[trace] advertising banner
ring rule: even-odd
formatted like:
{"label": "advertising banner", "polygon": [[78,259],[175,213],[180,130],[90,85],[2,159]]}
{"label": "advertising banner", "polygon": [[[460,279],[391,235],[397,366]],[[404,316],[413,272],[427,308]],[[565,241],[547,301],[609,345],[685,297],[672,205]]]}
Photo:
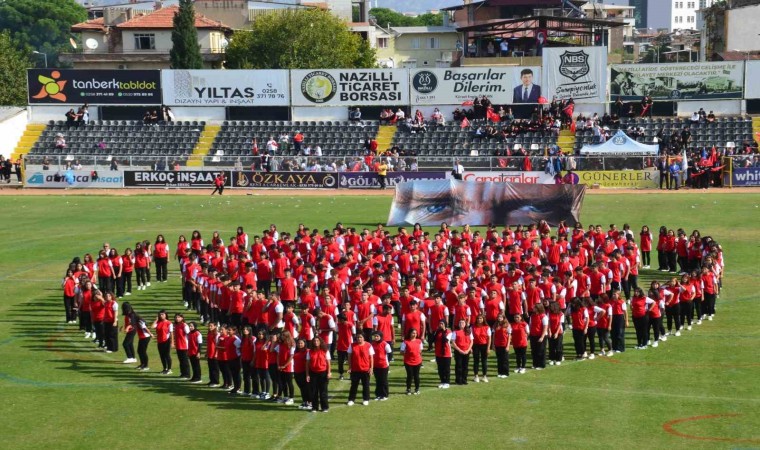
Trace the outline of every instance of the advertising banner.
{"label": "advertising banner", "polygon": [[760,167],[751,167],[749,168],[733,168],[732,181],[733,186],[760,186]]}
{"label": "advertising banner", "polygon": [[545,97],[550,100],[555,96],[562,100],[572,98],[575,103],[604,103],[606,99],[607,69],[607,47],[549,47],[543,49],[542,65],[544,74]]}
{"label": "advertising banner", "polygon": [[744,81],[744,62],[700,62],[698,63],[638,64],[632,65],[611,65],[610,97],[615,100],[619,96],[624,100],[639,100],[647,94],[654,100],[722,99],[741,98]]}
{"label": "advertising banner", "polygon": [[496,225],[513,225],[535,223],[542,219],[554,226],[562,220],[571,223],[578,222],[586,188],[582,185],[546,185],[465,181],[449,180],[427,180],[402,182],[397,185],[387,224],[391,226],[421,224],[425,226],[437,226],[444,222],[452,226],[462,226],[466,224],[474,226],[486,225],[492,223]]}
{"label": "advertising banner", "polygon": [[233,186],[237,188],[298,188],[321,189],[337,189],[337,174],[332,172],[263,172],[243,171],[234,173]]}
{"label": "advertising banner", "polygon": [[231,186],[231,171],[196,170],[174,171],[138,171],[128,170],[124,172],[124,187],[145,187],[188,188],[213,188],[215,178],[220,172],[224,173],[226,178],[225,184],[226,188]]}
{"label": "advertising banner", "polygon": [[659,171],[654,168],[649,170],[632,170],[610,171],[576,171],[569,175],[573,180],[573,184],[581,184],[589,186],[597,184],[604,188],[617,188],[644,189],[657,188],[659,185]]}
{"label": "advertising banner", "polygon": [[161,103],[161,78],[159,70],[81,70],[55,69],[29,69],[27,73],[28,79],[28,103],[33,104],[122,104],[157,105]]}
{"label": "advertising banner", "polygon": [[398,105],[408,103],[409,97],[408,71],[404,69],[327,69],[323,70],[290,70],[292,106],[351,106],[374,105]]}
{"label": "advertising banner", "polygon": [[745,61],[746,67],[744,93],[744,97],[748,99],[755,99],[760,98],[760,85],[757,81],[760,77],[760,61],[755,60]]}
{"label": "advertising banner", "polygon": [[42,170],[42,166],[33,166],[29,165],[24,172],[24,186],[32,188],[96,188],[100,189],[117,188],[123,188],[124,176],[123,171],[104,171],[100,172],[85,170],[63,170],[59,171],[51,170]]}
{"label": "advertising banner", "polygon": [[288,70],[163,70],[161,76],[163,91],[163,104],[171,106],[289,106]]}
{"label": "advertising banner", "polygon": [[[356,189],[379,188],[380,186],[378,175],[374,172],[343,172],[338,174],[340,188]],[[427,180],[442,180],[447,178],[447,172],[387,172],[386,183],[388,187],[394,187],[399,183],[406,181]]]}
{"label": "advertising banner", "polygon": [[538,103],[541,96],[541,67],[527,67],[513,66],[511,67],[473,67],[451,68],[416,69],[410,70],[411,103],[417,105],[459,105],[476,97],[486,96],[493,104]]}
{"label": "advertising banner", "polygon": [[555,184],[554,177],[542,171],[530,171],[526,172],[516,171],[464,171],[463,178],[464,181],[471,181],[497,183],[513,183],[536,184]]}

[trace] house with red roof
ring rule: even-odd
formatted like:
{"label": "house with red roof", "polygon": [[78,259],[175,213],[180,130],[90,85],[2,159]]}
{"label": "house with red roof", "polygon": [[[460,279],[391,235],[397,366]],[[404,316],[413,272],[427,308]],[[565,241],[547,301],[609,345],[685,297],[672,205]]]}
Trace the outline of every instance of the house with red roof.
{"label": "house with red roof", "polygon": [[[170,69],[170,52],[172,45],[173,20],[179,9],[176,5],[162,7],[160,3],[156,3],[156,10],[144,12],[129,8],[105,8],[101,17],[76,24],[71,27],[72,34],[79,35],[77,47],[72,52],[60,55],[61,61],[71,63],[77,69]],[[221,68],[225,58],[225,49],[233,29],[221,22],[196,13],[195,24],[205,68]]]}

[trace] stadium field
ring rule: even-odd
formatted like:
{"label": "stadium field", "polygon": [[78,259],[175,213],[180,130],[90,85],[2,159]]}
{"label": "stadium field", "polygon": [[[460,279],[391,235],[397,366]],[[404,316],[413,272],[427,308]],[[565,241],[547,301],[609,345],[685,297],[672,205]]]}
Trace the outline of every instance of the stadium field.
{"label": "stadium field", "polygon": [[[644,448],[760,448],[760,339],[758,291],[760,240],[760,194],[710,193],[587,195],[582,213],[582,224],[630,224],[636,234],[641,226],[697,229],[722,243],[727,267],[715,321],[707,321],[653,349],[634,350],[633,328],[628,328],[626,352],[613,357],[575,362],[501,379],[439,391],[431,354],[425,354],[421,396],[403,396],[403,368],[397,361],[391,365],[391,399],[386,402],[371,402],[370,406],[345,406],[349,382],[330,381],[331,407],[329,414],[314,414],[283,405],[230,396],[220,390],[185,383],[158,373],[159,360],[154,342],[150,345],[151,371],[143,374],[122,363],[123,353],[107,354],[96,351],[75,325],[65,325],[60,281],[71,258],[95,251],[106,241],[119,250],[162,232],[173,249],[177,236],[199,229],[207,239],[217,229],[226,240],[240,224],[252,236],[275,222],[280,230],[294,231],[300,222],[319,229],[332,228],[338,220],[347,226],[373,228],[388,217],[390,196],[322,196],[278,195],[209,197],[205,191],[196,195],[147,195],[113,196],[87,195],[0,195],[0,417],[0,433],[7,448],[303,448]],[[164,308],[173,313],[182,309],[176,261],[170,263],[169,281],[126,297],[145,318]],[[665,278],[661,272],[644,271],[640,285]],[[565,355],[572,354],[570,335],[565,338]]]}

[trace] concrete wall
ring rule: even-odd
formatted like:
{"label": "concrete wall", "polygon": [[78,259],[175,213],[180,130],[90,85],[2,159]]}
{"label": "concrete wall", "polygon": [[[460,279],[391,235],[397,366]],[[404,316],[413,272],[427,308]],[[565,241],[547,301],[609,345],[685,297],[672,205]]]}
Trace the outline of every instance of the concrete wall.
{"label": "concrete wall", "polygon": [[[65,121],[66,119],[65,114],[72,108],[76,111],[80,105],[64,105],[60,106],[54,105],[36,105],[28,107],[28,118],[30,123],[46,123],[51,120],[58,121]],[[99,112],[98,107],[94,106],[89,107],[90,120],[99,120]]]}
{"label": "concrete wall", "polygon": [[28,119],[26,111],[20,111],[19,113],[0,122],[0,152],[4,157],[8,157],[14,152],[15,148],[25,129],[28,122]]}
{"label": "concrete wall", "polygon": [[208,122],[213,121],[222,121],[226,119],[225,107],[173,107],[171,108],[175,115],[176,120],[185,121],[204,121]]}
{"label": "concrete wall", "polygon": [[683,117],[691,116],[695,112],[702,108],[707,112],[712,111],[717,115],[736,115],[741,114],[743,101],[741,100],[718,100],[712,101],[700,100],[698,101],[687,101],[677,102],[678,116]]}
{"label": "concrete wall", "polygon": [[297,121],[301,121],[306,120],[310,121],[343,120],[348,120],[348,108],[344,107],[292,107],[292,120]]}
{"label": "concrete wall", "polygon": [[729,50],[750,51],[755,51],[760,48],[760,37],[757,32],[757,24],[760,23],[760,5],[753,6],[731,10],[727,11],[726,30],[725,37],[726,39],[725,48]]}

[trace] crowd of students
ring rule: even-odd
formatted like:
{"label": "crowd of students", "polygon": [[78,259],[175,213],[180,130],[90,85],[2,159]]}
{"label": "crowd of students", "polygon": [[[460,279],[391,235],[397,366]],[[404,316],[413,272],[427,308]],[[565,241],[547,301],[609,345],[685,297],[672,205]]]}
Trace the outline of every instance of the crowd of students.
{"label": "crowd of students", "polygon": [[[495,352],[497,378],[510,377],[510,353],[514,353],[514,373],[526,373],[528,346],[535,371],[564,362],[564,333],[571,331],[576,361],[625,352],[625,330],[633,320],[638,350],[654,346],[714,317],[724,267],[723,250],[711,237],[662,227],[656,241],[646,225],[636,237],[627,223],[624,228],[559,224],[555,232],[543,221],[536,224],[481,231],[451,229],[444,223],[432,236],[420,226],[389,231],[379,224],[375,230],[347,228],[340,224],[321,233],[300,224],[295,233],[279,232],[274,224],[251,240],[241,226],[226,244],[216,231],[207,244],[197,229],[188,239],[180,235],[172,255],[162,235],[120,253],[106,244],[97,257],[74,258],[63,281],[66,322],[78,323],[82,331],[106,352],[118,351],[118,330],[124,333],[125,364],[138,363],[137,370],[149,371],[148,345],[155,337],[164,375],[172,374],[172,347],[179,365],[179,379],[202,384],[202,359],[206,361],[209,387],[219,387],[232,393],[291,405],[296,402],[294,384],[299,388],[301,409],[328,412],[328,385],[335,369],[339,380],[350,377],[349,405],[355,404],[360,386],[362,404],[370,404],[370,378],[375,377],[374,396],[379,402],[389,399],[388,370],[397,353],[406,371],[406,395],[419,395],[423,352],[430,351],[437,368],[440,389],[449,389],[453,357],[455,385],[468,385],[472,357],[472,381],[488,383],[490,352]],[[137,273],[138,291],[150,286],[150,264],[155,264],[157,280],[165,283],[169,258],[179,262],[183,306],[200,320],[186,322],[183,313],[158,312],[154,320],[138,313],[129,302],[122,303],[120,315],[118,300],[131,294],[133,270]],[[638,283],[639,269],[649,269],[652,250],[657,251],[660,272],[669,272],[664,282],[652,281],[646,292]]]}

